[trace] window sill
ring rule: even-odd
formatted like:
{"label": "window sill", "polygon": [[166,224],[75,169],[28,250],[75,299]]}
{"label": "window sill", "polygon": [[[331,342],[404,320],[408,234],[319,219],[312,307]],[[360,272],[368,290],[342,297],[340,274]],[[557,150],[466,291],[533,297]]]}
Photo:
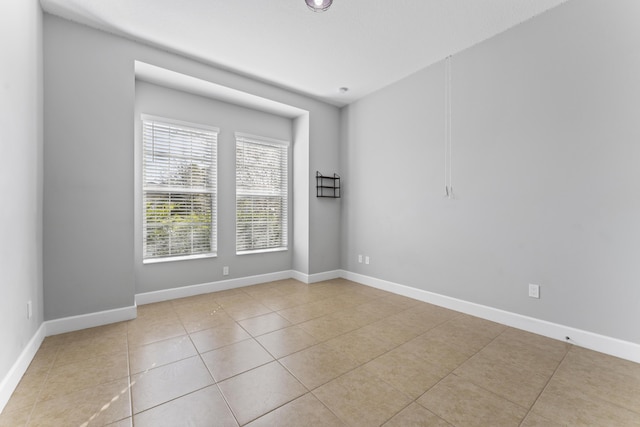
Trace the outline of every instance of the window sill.
{"label": "window sill", "polygon": [[200,259],[213,258],[217,257],[217,253],[211,253],[207,254],[202,254],[194,255],[180,256],[157,258],[143,259],[143,264],[153,264],[160,263],[177,261],[194,260]]}
{"label": "window sill", "polygon": [[260,249],[252,250],[240,251],[236,252],[236,255],[243,255],[258,254],[262,253],[283,252],[288,250],[287,246],[281,248]]}

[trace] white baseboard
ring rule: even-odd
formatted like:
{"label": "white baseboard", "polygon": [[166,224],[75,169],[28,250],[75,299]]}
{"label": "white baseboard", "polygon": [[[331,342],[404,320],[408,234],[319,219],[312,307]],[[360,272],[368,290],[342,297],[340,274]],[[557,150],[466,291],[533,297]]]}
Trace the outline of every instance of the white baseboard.
{"label": "white baseboard", "polygon": [[46,336],[56,335],[62,333],[71,332],[83,329],[105,325],[128,320],[135,319],[137,315],[137,309],[135,305],[127,307],[68,317],[47,321],[43,324],[45,328]]}
{"label": "white baseboard", "polygon": [[2,412],[34,357],[45,337],[46,326],[42,323],[30,340],[18,358],[4,378],[0,382],[0,414]]}
{"label": "white baseboard", "polygon": [[336,270],[319,273],[311,274],[307,274],[303,273],[293,270],[291,278],[293,278],[307,284],[310,284],[342,277],[342,270]]}
{"label": "white baseboard", "polygon": [[144,293],[136,294],[135,299],[137,305],[141,305],[159,302],[203,294],[253,285],[272,281],[288,279],[294,277],[292,269],[284,271],[245,277],[200,284]]}
{"label": "white baseboard", "polygon": [[630,342],[574,328],[474,303],[391,282],[347,271],[341,270],[341,277],[359,283],[457,311],[551,338],[566,342],[566,337],[570,337],[569,343],[635,362],[640,364],[640,344]]}

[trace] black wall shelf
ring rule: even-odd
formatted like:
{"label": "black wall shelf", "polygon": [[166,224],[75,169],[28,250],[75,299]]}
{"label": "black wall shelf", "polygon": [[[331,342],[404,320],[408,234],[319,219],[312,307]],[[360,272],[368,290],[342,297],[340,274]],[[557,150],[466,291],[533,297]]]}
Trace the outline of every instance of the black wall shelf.
{"label": "black wall shelf", "polygon": [[319,172],[316,172],[316,186],[317,192],[316,196],[319,198],[341,198],[341,179],[339,175],[334,173],[333,176],[327,176],[323,175]]}

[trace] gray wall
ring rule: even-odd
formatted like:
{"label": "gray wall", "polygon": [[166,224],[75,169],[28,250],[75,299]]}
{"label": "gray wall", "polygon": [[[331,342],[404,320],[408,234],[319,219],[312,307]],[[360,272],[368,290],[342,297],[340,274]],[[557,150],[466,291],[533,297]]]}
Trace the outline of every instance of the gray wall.
{"label": "gray wall", "polygon": [[[141,156],[141,123],[139,119],[141,114],[148,114],[212,126],[219,127],[217,156],[218,162],[217,181],[218,185],[217,208],[217,257],[195,260],[142,264],[142,238],[141,165],[139,157],[136,161],[135,234],[135,261],[136,293],[140,293],[186,285],[199,284],[221,280],[287,270],[291,269],[291,242],[288,251],[256,254],[236,255],[235,246],[235,141],[234,132],[241,132],[289,141],[293,144],[291,119],[159,86],[138,80],[136,84],[135,114],[136,140],[136,150]],[[223,266],[229,266],[230,276],[222,276]]]}
{"label": "gray wall", "polygon": [[[321,205],[314,197],[312,174],[317,170],[337,170],[340,111],[336,107],[179,56],[45,14],[44,21],[45,134],[44,269],[45,319],[52,319],[129,306],[134,302],[136,271],[134,256],[134,108],[135,88],[134,61],[138,60],[309,111],[309,157],[299,160],[307,163],[310,171],[304,183],[294,183],[294,187],[304,184],[310,208],[306,218],[299,218],[294,209],[294,218],[309,223],[309,238],[303,244],[311,259],[316,256],[323,261],[312,265],[303,261],[296,265],[309,268],[305,274],[340,268],[340,260],[336,252],[339,242],[339,232],[324,233],[326,225],[339,223],[339,205]],[[148,291],[184,285],[182,281],[153,284],[145,279],[144,289]],[[217,280],[220,273],[216,270],[206,282]]]}
{"label": "gray wall", "polygon": [[[452,95],[453,181],[456,200],[444,199],[444,63],[436,64],[343,109],[341,161],[348,187],[343,202],[342,264],[347,270],[469,301],[633,342],[640,343],[640,220],[640,78],[640,2],[629,0],[614,1],[582,0],[568,3],[452,57]],[[541,299],[527,298],[528,283],[541,284]],[[357,263],[357,254],[370,255],[371,265]]]}
{"label": "gray wall", "polygon": [[[42,270],[42,43],[42,14],[38,0],[12,0],[0,2],[0,100],[0,193],[4,199],[0,216],[0,383],[5,377],[43,321]],[[33,301],[33,317],[27,321],[27,301]]]}

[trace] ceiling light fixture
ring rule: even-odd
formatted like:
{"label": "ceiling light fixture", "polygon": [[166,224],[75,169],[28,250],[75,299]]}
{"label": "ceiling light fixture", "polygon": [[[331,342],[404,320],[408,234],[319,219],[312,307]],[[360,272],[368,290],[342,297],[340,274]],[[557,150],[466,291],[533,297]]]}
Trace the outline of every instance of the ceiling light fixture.
{"label": "ceiling light fixture", "polygon": [[312,11],[317,12],[323,12],[327,10],[332,4],[333,0],[305,0],[305,1],[307,5]]}

